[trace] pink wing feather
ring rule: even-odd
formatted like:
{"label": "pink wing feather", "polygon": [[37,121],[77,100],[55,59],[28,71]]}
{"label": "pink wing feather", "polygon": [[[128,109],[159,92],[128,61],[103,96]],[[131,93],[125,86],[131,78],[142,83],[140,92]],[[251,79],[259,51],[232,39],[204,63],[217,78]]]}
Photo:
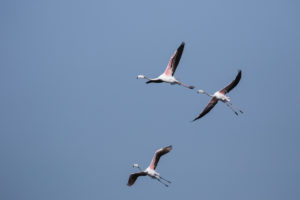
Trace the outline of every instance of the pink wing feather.
{"label": "pink wing feather", "polygon": [[175,72],[181,58],[184,48],[185,43],[183,41],[180,46],[178,48],[174,53],[170,59],[166,69],[164,73],[165,75],[169,76],[173,76]]}
{"label": "pink wing feather", "polygon": [[172,150],[172,145],[165,147],[160,149],[156,151],[152,160],[149,167],[154,170],[155,170],[156,167],[160,158],[160,157],[169,152]]}

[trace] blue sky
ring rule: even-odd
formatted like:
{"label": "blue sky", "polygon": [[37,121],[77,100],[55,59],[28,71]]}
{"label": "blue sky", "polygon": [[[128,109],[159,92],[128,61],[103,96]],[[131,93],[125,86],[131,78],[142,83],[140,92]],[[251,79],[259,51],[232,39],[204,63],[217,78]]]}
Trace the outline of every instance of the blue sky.
{"label": "blue sky", "polygon": [[[299,2],[294,0],[282,1],[223,1],[219,0],[201,1],[93,1],[0,1],[0,111],[0,198],[8,200],[113,199],[204,199],[208,200],[225,199],[264,200],[299,199],[300,170],[300,129],[298,125],[300,112],[298,87],[300,58]],[[234,79],[239,68],[243,71],[243,76],[238,86],[229,94],[233,103],[246,112],[238,118],[221,102],[206,116],[194,123],[189,122],[200,113],[210,99],[206,96],[198,94],[194,91],[182,87],[165,84],[145,84],[143,80],[137,80],[136,75],[143,74],[154,77],[163,72],[172,54],[183,40],[187,44],[175,75],[180,80],[212,93],[220,89]],[[132,163],[138,163],[146,169],[156,149],[172,144],[173,151],[161,159],[157,169],[163,177],[173,181],[169,189],[147,177],[140,178],[132,188],[126,186],[129,174],[135,172]]]}

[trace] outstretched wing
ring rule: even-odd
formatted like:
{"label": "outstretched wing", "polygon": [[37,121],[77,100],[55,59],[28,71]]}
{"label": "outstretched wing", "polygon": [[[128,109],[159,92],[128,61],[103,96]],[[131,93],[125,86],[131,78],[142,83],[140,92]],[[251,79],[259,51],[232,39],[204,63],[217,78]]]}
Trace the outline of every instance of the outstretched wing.
{"label": "outstretched wing", "polygon": [[164,155],[165,154],[166,154],[172,150],[172,145],[165,147],[160,149],[156,151],[152,160],[150,164],[150,168],[154,170],[155,170],[156,167],[159,161],[160,157]]}
{"label": "outstretched wing", "polygon": [[164,73],[168,76],[173,76],[180,61],[184,48],[185,43],[183,41],[181,44],[172,56],[170,60]]}
{"label": "outstretched wing", "polygon": [[128,186],[132,186],[135,182],[139,176],[145,176],[148,174],[145,172],[137,172],[139,173],[134,173],[129,176],[129,179],[127,184]]}
{"label": "outstretched wing", "polygon": [[239,70],[237,75],[235,79],[235,81],[234,79],[231,83],[221,90],[220,89],[220,93],[224,94],[229,93],[235,86],[236,88],[236,86],[239,82],[241,78],[242,73],[241,70]]}
{"label": "outstretched wing", "polygon": [[193,121],[195,121],[199,119],[205,115],[218,103],[218,99],[214,97],[213,97],[208,104],[204,109],[199,115],[199,116],[194,119]]}

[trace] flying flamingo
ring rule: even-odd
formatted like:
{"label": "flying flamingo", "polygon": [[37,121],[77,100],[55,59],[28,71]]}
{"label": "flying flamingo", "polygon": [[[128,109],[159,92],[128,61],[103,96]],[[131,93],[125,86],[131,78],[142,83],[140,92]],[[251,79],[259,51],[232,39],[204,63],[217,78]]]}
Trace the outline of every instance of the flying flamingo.
{"label": "flying flamingo", "polygon": [[159,83],[164,82],[172,84],[176,84],[181,85],[190,89],[194,89],[194,86],[190,86],[182,83],[175,79],[174,74],[179,63],[183,52],[185,43],[183,41],[181,44],[172,56],[170,60],[164,73],[157,77],[158,78],[151,79],[143,75],[139,75],[138,74],[137,79],[147,79],[148,81],[146,82],[147,84],[152,83]]}
{"label": "flying flamingo", "polygon": [[239,111],[241,113],[243,113],[243,111],[236,107],[231,103],[230,99],[226,94],[230,92],[239,82],[241,78],[242,73],[240,69],[235,79],[228,85],[224,88],[216,92],[212,95],[208,93],[203,90],[198,90],[197,93],[200,93],[205,94],[211,97],[212,97],[208,104],[204,109],[200,115],[193,120],[194,121],[202,117],[208,113],[218,102],[219,100],[226,104],[237,116],[238,114],[238,112],[233,109],[235,109]]}
{"label": "flying flamingo", "polygon": [[155,169],[159,161],[160,157],[166,154],[172,150],[172,146],[171,145],[160,149],[156,151],[152,160],[149,167],[143,171],[141,169],[138,164],[133,164],[133,167],[139,168],[140,172],[134,173],[129,176],[129,179],[127,184],[128,186],[132,186],[135,182],[138,177],[141,176],[149,176],[152,178],[157,180],[161,183],[168,187],[168,184],[167,184],[161,181],[163,180],[170,184],[171,182],[161,177],[159,173],[155,171]]}

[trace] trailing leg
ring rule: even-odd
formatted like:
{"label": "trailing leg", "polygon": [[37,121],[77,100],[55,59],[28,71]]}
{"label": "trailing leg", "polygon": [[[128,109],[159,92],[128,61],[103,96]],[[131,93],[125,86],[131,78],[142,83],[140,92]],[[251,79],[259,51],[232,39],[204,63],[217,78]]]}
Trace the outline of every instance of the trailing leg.
{"label": "trailing leg", "polygon": [[228,102],[230,105],[241,113],[243,114],[243,111],[241,110],[230,102]]}
{"label": "trailing leg", "polygon": [[227,101],[225,104],[238,116],[238,112],[235,111],[230,105],[230,103],[229,105]]}

